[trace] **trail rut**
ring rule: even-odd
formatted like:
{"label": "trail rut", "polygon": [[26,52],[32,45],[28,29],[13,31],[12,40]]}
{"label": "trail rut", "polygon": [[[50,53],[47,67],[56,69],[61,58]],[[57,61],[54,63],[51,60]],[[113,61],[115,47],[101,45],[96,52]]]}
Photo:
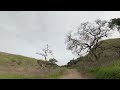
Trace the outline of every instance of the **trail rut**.
{"label": "trail rut", "polygon": [[88,78],[84,76],[75,69],[68,69],[64,72],[63,76],[60,77],[60,79],[86,79]]}

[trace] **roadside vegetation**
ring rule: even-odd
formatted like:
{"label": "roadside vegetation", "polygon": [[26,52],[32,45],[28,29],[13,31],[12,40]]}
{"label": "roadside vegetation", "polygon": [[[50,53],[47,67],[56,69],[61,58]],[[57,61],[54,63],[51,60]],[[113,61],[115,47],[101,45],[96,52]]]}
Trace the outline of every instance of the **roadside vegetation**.
{"label": "roadside vegetation", "polygon": [[57,64],[53,63],[48,62],[50,61],[39,60],[32,58],[27,57],[19,55],[10,54],[8,53],[0,52],[0,79],[44,79],[51,78],[49,79],[55,78],[59,78],[60,74],[61,76],[62,74],[63,73],[65,69],[64,67],[59,67]]}

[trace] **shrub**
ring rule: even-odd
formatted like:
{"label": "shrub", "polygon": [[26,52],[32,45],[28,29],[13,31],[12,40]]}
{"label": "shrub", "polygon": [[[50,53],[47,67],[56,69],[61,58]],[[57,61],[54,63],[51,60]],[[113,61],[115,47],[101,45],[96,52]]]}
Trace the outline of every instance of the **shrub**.
{"label": "shrub", "polygon": [[13,59],[12,62],[16,62],[17,61]]}
{"label": "shrub", "polygon": [[53,64],[57,64],[55,63],[58,62],[56,59],[52,58],[48,60],[50,61],[49,62]]}
{"label": "shrub", "polygon": [[21,65],[22,63],[23,62],[19,61],[18,60],[17,65]]}

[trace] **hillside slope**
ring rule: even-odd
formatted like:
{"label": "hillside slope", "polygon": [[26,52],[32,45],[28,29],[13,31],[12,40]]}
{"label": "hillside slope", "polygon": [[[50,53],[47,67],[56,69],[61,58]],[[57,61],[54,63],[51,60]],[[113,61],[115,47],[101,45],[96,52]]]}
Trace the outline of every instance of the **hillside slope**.
{"label": "hillside slope", "polygon": [[[0,52],[0,80],[1,78],[6,79],[24,79],[24,78],[26,79],[35,78],[33,79],[38,78],[55,78],[57,77],[62,73],[63,69],[64,68],[59,67],[56,65],[54,65],[50,63],[47,61],[34,59],[34,58],[25,57],[25,56],[11,54],[3,52]],[[39,61],[39,63],[37,62]],[[42,67],[43,66],[45,67]]]}
{"label": "hillside slope", "polygon": [[[94,63],[95,64],[101,65],[99,64],[104,65],[105,64],[106,65],[108,63],[113,62],[111,61],[120,57],[120,52],[119,54],[120,50],[120,38],[116,38],[118,39],[112,39],[104,40],[102,46],[102,47],[105,49],[101,51],[101,50],[99,47],[96,51],[96,54],[100,52],[101,52],[101,53],[98,60],[96,61],[94,61],[90,60],[94,57],[92,55],[88,54],[86,56],[78,58],[74,60],[72,60],[69,62],[68,63],[69,65],[70,63],[72,67],[72,65],[77,65],[78,64],[79,66],[80,62],[82,65],[83,63],[86,64],[84,63],[89,64],[93,63],[92,64]],[[119,48],[116,48],[117,47]]]}
{"label": "hillside slope", "polygon": [[[120,57],[120,38],[115,38],[117,39],[112,39],[104,40],[102,46],[105,49],[101,51],[101,49],[97,49],[96,52],[96,54],[101,52],[100,56],[99,56],[98,60],[94,61],[90,60],[94,57],[93,56],[89,54],[85,55],[87,56],[81,57],[75,60],[71,60],[68,64],[67,67],[71,68],[75,68],[79,70],[80,72],[81,70],[86,72],[87,71],[94,73],[95,76],[97,76],[97,78],[100,78],[100,75],[102,78],[101,73],[105,73],[103,74],[106,75],[108,74],[104,74],[108,72],[107,71],[110,73],[116,72],[117,73],[120,67],[119,68],[120,64],[119,65]],[[113,65],[113,63],[117,63],[114,66]],[[116,78],[120,78],[120,75],[119,77],[117,76]],[[112,68],[109,69],[109,67],[113,67]],[[114,75],[116,75],[115,73]],[[104,76],[106,77],[108,76]],[[110,78],[112,78],[111,76]]]}

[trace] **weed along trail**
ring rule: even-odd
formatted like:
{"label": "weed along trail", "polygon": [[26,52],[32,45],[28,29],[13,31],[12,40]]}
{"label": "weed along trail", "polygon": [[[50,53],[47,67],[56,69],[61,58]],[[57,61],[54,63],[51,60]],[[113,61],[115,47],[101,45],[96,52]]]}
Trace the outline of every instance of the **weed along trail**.
{"label": "weed along trail", "polygon": [[63,76],[60,77],[60,79],[87,79],[87,78],[82,76],[81,73],[80,73],[75,69],[68,69],[64,72]]}

